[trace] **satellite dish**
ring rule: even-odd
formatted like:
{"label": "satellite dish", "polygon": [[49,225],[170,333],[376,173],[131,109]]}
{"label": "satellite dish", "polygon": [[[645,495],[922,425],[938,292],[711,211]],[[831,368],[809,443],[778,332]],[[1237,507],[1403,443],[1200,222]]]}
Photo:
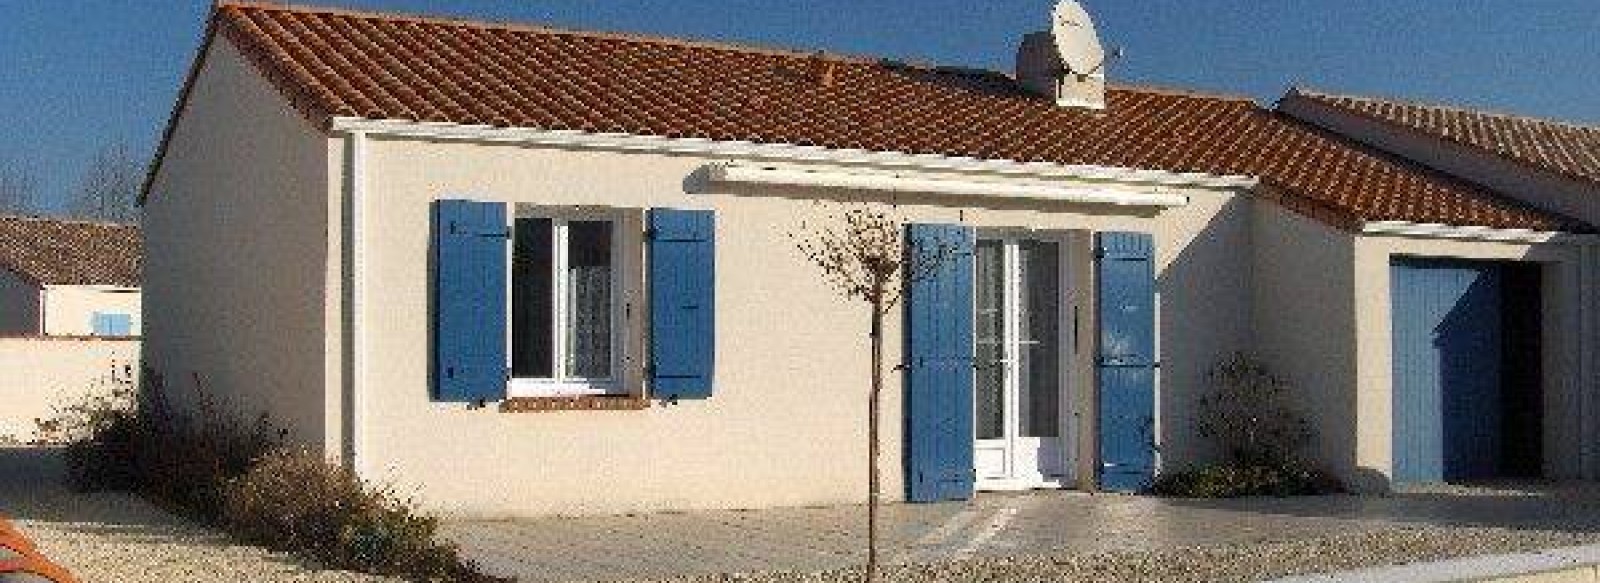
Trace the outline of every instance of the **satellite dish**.
{"label": "satellite dish", "polygon": [[1099,73],[1106,60],[1106,55],[1097,33],[1092,19],[1084,7],[1077,0],[1059,0],[1053,12],[1053,26],[1052,30],[1056,47],[1062,63],[1068,72],[1083,75]]}

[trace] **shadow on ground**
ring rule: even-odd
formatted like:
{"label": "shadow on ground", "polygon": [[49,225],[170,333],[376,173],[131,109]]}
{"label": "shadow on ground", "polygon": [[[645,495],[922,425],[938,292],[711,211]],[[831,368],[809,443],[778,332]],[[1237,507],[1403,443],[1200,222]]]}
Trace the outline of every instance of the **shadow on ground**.
{"label": "shadow on ground", "polygon": [[1600,533],[1600,484],[1577,482],[1549,482],[1519,481],[1449,485],[1432,485],[1408,487],[1392,494],[1377,496],[1336,496],[1305,498],[1256,498],[1225,500],[1169,499],[1164,502],[1176,507],[1293,518],[1324,518],[1380,521],[1397,525],[1420,525],[1444,527],[1486,527],[1580,533]]}
{"label": "shadow on ground", "polygon": [[233,543],[222,533],[176,516],[139,497],[125,493],[79,493],[67,488],[61,450],[52,447],[0,446],[0,515],[15,522],[48,556],[72,570],[81,580],[126,582],[163,581],[282,581],[357,580],[350,575],[319,571],[296,559]]}

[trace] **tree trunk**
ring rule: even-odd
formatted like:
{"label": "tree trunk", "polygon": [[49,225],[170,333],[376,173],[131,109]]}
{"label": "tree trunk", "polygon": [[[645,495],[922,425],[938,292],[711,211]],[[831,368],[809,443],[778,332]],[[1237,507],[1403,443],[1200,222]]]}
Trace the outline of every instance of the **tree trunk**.
{"label": "tree trunk", "polygon": [[882,385],[883,315],[881,293],[872,305],[871,336],[872,368],[872,381],[869,399],[869,426],[868,430],[869,450],[868,550],[865,578],[866,583],[875,583],[878,572],[878,517],[880,497],[879,443],[880,421],[880,402]]}

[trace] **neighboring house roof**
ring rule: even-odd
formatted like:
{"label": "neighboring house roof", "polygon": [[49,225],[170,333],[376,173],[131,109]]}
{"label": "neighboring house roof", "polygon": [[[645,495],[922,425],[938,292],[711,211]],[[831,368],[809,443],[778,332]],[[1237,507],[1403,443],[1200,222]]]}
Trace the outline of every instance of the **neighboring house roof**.
{"label": "neighboring house roof", "polygon": [[1487,152],[1532,168],[1600,185],[1600,127],[1449,106],[1357,96],[1329,94],[1297,88],[1285,99],[1303,99],[1394,127]]}
{"label": "neighboring house roof", "polygon": [[140,284],[142,236],[139,227],[119,224],[13,216],[0,216],[0,269],[7,269],[37,285],[99,285],[137,288]]}
{"label": "neighboring house roof", "polygon": [[788,144],[1074,165],[1092,165],[1259,177],[1270,194],[1290,208],[1348,228],[1365,221],[1390,220],[1544,230],[1586,230],[1584,226],[1387,155],[1265,109],[1246,99],[1123,86],[1110,88],[1105,111],[1066,108],[1027,92],[1011,77],[994,72],[636,36],[245,2],[223,2],[217,6],[210,31],[230,39],[307,118],[327,129],[335,116]]}

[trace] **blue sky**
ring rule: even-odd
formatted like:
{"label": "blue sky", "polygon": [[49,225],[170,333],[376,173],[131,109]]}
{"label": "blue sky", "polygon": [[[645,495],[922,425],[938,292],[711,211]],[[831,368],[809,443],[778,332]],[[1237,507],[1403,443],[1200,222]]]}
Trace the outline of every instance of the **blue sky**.
{"label": "blue sky", "polygon": [[[1335,91],[1439,101],[1600,124],[1600,5],[1591,0],[1085,0],[1109,45],[1123,47],[1127,56],[1110,69],[1115,80],[1248,95],[1269,103],[1294,83]],[[209,0],[0,0],[0,160],[16,159],[36,170],[48,203],[56,205],[100,145],[123,140],[143,158],[153,149],[201,32]],[[539,22],[578,28],[640,32],[1008,69],[1020,33],[1045,27],[1052,0],[320,0],[320,4]]]}

